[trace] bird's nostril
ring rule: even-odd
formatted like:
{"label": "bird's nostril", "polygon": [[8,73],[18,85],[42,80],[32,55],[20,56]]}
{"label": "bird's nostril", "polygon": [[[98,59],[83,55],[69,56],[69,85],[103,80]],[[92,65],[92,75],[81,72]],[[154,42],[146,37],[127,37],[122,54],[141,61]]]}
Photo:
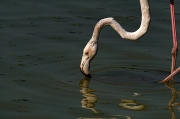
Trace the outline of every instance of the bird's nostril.
{"label": "bird's nostril", "polygon": [[88,52],[85,52],[85,55],[88,55]]}

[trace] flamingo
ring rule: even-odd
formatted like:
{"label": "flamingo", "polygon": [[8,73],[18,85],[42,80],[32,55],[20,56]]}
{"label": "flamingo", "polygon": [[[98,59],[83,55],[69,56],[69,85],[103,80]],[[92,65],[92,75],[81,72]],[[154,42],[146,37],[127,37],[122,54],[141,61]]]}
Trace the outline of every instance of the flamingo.
{"label": "flamingo", "polygon": [[[87,77],[91,77],[90,72],[90,63],[96,55],[97,54],[98,44],[98,40],[101,29],[108,25],[112,27],[115,31],[117,31],[122,38],[132,40],[137,40],[141,37],[147,32],[150,21],[150,17],[148,0],[140,0],[141,10],[142,14],[142,18],[140,27],[137,31],[133,32],[128,32],[121,27],[121,25],[112,18],[105,18],[100,20],[95,26],[92,37],[85,47],[83,51],[83,54],[81,62],[80,67],[81,72]],[[163,80],[160,82],[167,82],[171,80],[179,71],[180,73],[180,67],[179,67],[175,70],[176,65],[176,61],[178,49],[178,43],[176,33],[176,26],[174,10],[174,0],[170,0],[170,8],[171,16],[172,28],[173,42],[172,55],[171,74]]]}
{"label": "flamingo", "polygon": [[142,15],[141,20],[141,24],[139,28],[139,29],[134,32],[128,32],[124,29],[122,27],[119,23],[112,18],[106,18],[102,19],[95,25],[93,33],[91,38],[85,47],[83,51],[82,59],[80,65],[80,69],[82,73],[83,74],[87,77],[91,77],[90,70],[90,63],[96,55],[97,54],[98,46],[98,40],[100,33],[101,30],[106,26],[110,26],[124,39],[133,40],[137,40],[141,37],[146,33],[147,33],[150,22],[150,18],[149,5],[148,0],[140,0],[141,11]]}

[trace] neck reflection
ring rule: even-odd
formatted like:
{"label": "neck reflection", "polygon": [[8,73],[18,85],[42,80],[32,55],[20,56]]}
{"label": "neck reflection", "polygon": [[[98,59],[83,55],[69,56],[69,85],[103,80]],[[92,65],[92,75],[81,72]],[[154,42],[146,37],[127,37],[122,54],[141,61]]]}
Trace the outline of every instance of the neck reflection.
{"label": "neck reflection", "polygon": [[82,106],[83,108],[92,110],[96,115],[97,113],[98,115],[99,111],[93,107],[95,107],[95,104],[98,100],[97,96],[94,94],[94,90],[89,88],[90,78],[86,78],[88,77],[85,78],[81,80],[79,86],[80,84],[81,90],[80,91],[83,95],[84,97],[81,102],[82,104]]}
{"label": "neck reflection", "polygon": [[[115,117],[121,117],[127,119],[132,119],[132,117],[119,114],[113,115],[115,114],[102,113],[98,111],[95,107],[96,102],[97,104],[98,98],[96,94],[94,94],[94,90],[90,88],[89,87],[90,82],[90,78],[86,77],[80,81],[79,85],[81,88],[80,92],[82,93],[84,98],[81,100],[82,108],[88,109],[93,111],[94,114],[101,114],[98,116],[102,116],[104,115],[108,117],[109,118],[100,118],[103,119],[118,119]],[[121,101],[119,105],[120,106],[124,108],[128,107],[130,107],[126,109],[137,110],[142,110],[146,107],[143,105],[137,105],[136,101],[134,100],[128,100],[125,99],[121,100]],[[77,118],[80,119],[91,119],[89,118]],[[90,118],[93,119],[97,119],[95,118]],[[123,105],[125,106],[121,106],[121,104]],[[129,102],[130,101],[132,102]]]}

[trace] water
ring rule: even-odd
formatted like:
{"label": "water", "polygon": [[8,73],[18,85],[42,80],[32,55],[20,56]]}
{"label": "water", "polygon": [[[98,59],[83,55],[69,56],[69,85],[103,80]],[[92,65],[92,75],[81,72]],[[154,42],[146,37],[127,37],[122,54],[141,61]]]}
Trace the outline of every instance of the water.
{"label": "water", "polygon": [[[94,25],[101,19],[107,17],[114,17],[127,31],[134,31],[139,27],[141,14],[138,0],[118,1],[106,1],[108,0],[96,1],[78,0],[60,1],[56,0],[50,1],[46,0],[42,1],[30,0],[8,1],[2,0],[0,6],[1,10],[0,25],[1,44],[0,51],[0,61],[1,65],[0,72],[1,95],[0,102],[0,117],[3,119],[59,119],[63,118],[70,119],[142,119],[170,119],[175,116],[176,119],[180,118],[179,93],[180,87],[179,82],[180,74],[176,75],[175,79],[176,83],[164,84],[158,82],[170,74],[172,41],[171,30],[171,25],[169,9],[169,1],[158,0],[154,1],[150,0],[151,16],[151,22],[149,32],[139,40],[134,42],[122,39],[112,28],[107,27],[102,30],[100,37],[98,54],[91,64],[92,79],[87,79],[80,73],[79,68],[83,48],[91,37]],[[177,6],[180,2],[175,0],[176,10],[177,34],[179,39],[179,30],[180,10]],[[179,66],[179,56],[176,64]],[[119,105],[124,103],[125,107]],[[167,106],[172,104],[174,106]]]}

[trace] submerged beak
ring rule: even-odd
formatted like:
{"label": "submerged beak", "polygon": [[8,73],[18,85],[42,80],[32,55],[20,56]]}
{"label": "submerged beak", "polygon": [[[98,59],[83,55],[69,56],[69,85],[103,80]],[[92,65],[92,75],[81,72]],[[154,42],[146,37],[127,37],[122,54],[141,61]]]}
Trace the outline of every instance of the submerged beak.
{"label": "submerged beak", "polygon": [[90,61],[88,56],[86,55],[85,54],[82,58],[80,66],[80,70],[84,76],[85,74],[86,77],[90,77],[91,78],[90,72],[89,68],[90,70]]}

